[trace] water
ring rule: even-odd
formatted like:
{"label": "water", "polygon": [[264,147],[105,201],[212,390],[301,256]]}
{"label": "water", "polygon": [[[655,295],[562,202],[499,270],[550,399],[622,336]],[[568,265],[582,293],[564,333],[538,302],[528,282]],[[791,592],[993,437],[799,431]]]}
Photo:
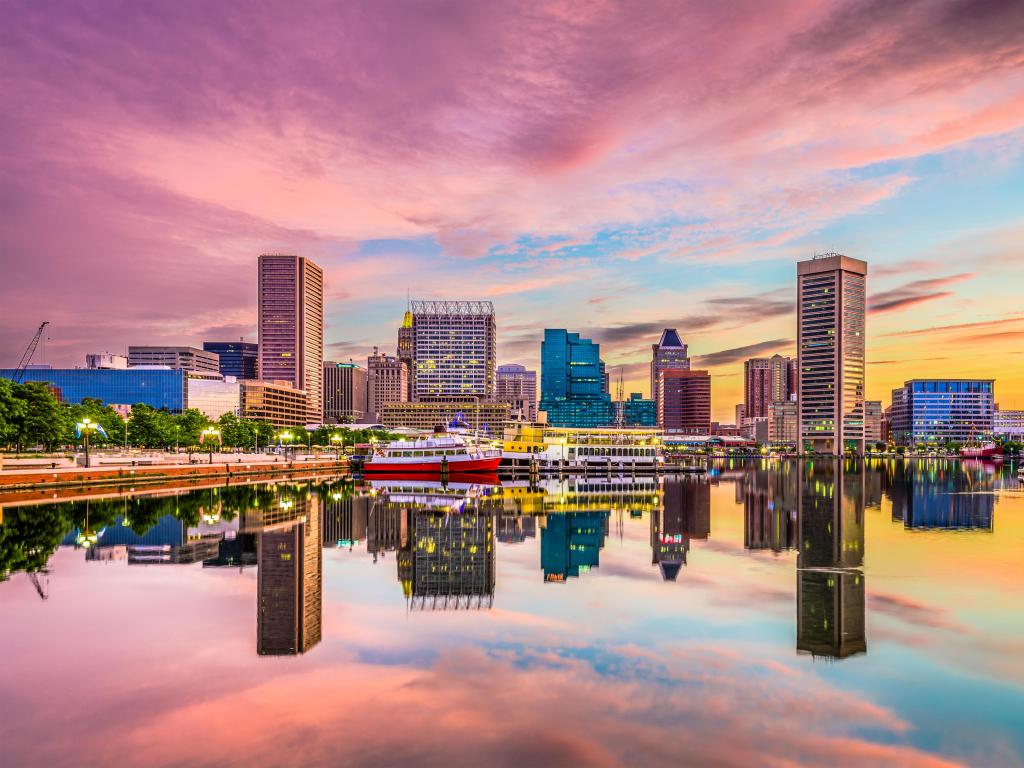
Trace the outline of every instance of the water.
{"label": "water", "polygon": [[[346,480],[198,490],[159,497],[130,496],[60,504],[6,505],[0,532],[0,568],[14,571],[0,586],[0,734],[4,765],[498,765],[1023,765],[1024,757],[1024,490],[1007,468],[933,461],[845,466],[818,462],[723,463],[710,478],[551,481],[541,488],[375,483],[373,488]],[[35,577],[44,601],[24,570],[44,567]]]}

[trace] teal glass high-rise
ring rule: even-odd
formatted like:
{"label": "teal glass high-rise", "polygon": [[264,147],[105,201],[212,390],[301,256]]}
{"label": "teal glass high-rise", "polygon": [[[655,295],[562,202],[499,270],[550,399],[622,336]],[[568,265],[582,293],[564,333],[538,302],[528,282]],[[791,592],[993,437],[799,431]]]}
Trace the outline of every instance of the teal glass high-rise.
{"label": "teal glass high-rise", "polygon": [[609,426],[613,421],[614,415],[610,396],[604,387],[605,364],[600,360],[600,346],[589,339],[582,339],[578,333],[570,333],[563,329],[545,329],[542,346],[541,395],[541,409],[547,413],[547,422],[550,426],[583,428]]}

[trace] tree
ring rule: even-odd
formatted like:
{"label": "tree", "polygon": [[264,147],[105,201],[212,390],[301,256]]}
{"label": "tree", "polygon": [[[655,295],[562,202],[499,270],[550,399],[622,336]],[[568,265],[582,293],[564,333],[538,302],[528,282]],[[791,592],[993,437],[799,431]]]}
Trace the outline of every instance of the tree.
{"label": "tree", "polygon": [[67,436],[63,439],[67,442],[73,442],[77,439],[74,434],[75,424],[87,418],[103,427],[107,437],[98,431],[89,436],[91,444],[120,444],[124,441],[125,431],[125,422],[120,413],[98,399],[86,398],[80,403],[67,406],[69,421],[67,428]]}
{"label": "tree", "polygon": [[0,379],[0,445],[7,445],[15,440],[18,432],[18,425],[25,417],[27,406],[26,401],[19,396],[20,388],[9,379]]}
{"label": "tree", "polygon": [[128,425],[129,440],[134,444],[146,447],[165,447],[175,443],[175,436],[174,423],[169,413],[155,409],[142,403],[133,405]]}
{"label": "tree", "polygon": [[179,416],[174,418],[168,430],[172,432],[174,423],[178,426],[178,438],[181,444],[192,446],[199,445],[201,432],[210,426],[210,422],[204,414],[196,409],[187,409]]}
{"label": "tree", "polygon": [[49,449],[60,443],[67,433],[69,422],[69,416],[66,408],[57,400],[49,386],[42,382],[27,382],[20,385],[15,384],[14,396],[22,400],[25,406],[20,416],[14,420],[15,430],[14,438],[19,450],[26,445],[42,444]]}

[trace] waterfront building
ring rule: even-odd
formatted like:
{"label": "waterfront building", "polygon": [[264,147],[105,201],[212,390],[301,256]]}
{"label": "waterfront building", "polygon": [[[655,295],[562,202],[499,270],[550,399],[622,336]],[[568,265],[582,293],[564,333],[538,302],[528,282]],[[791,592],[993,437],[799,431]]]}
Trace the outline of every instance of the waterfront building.
{"label": "waterfront building", "polygon": [[865,434],[865,445],[871,445],[884,442],[882,425],[883,417],[882,401],[865,401],[864,407],[865,419],[865,424],[864,428]]}
{"label": "waterfront building", "polygon": [[510,404],[511,418],[531,422],[537,421],[537,372],[528,370],[524,366],[516,364],[506,364],[498,367],[496,377],[496,391],[495,400]]}
{"label": "waterfront building", "polygon": [[410,372],[408,365],[398,357],[385,355],[374,346],[374,351],[367,361],[367,416],[372,420],[379,420],[383,409],[390,404],[408,402]]}
{"label": "waterfront building", "polygon": [[774,402],[795,399],[797,394],[796,389],[797,372],[795,359],[778,355],[768,358],[755,358],[746,360],[744,364],[744,418],[748,419],[768,417],[770,404]]}
{"label": "waterfront building", "polygon": [[308,413],[307,393],[290,386],[287,382],[243,381],[241,385],[241,415],[248,419],[267,421],[277,428],[284,428],[305,425]]}
{"label": "waterfront building", "polygon": [[239,416],[241,407],[241,384],[234,376],[208,376],[189,373],[186,378],[186,408],[198,410],[209,419],[214,421],[227,414]]}
{"label": "waterfront building", "polygon": [[547,424],[558,427],[599,427],[611,424],[615,420],[611,399],[605,388],[605,366],[600,357],[600,346],[589,339],[581,338],[578,333],[570,333],[564,329],[545,329],[541,352],[541,399],[540,410],[547,414]]}
{"label": "waterfront building", "polygon": [[997,405],[993,418],[993,433],[997,436],[1010,440],[1019,441],[1024,441],[1024,410],[1013,410],[999,409]]}
{"label": "waterfront building", "polygon": [[105,352],[103,353],[91,353],[86,355],[86,367],[89,369],[124,369],[128,368],[128,357]]}
{"label": "waterfront building", "polygon": [[407,378],[407,388],[405,400],[409,401],[413,400],[412,384],[413,380],[414,361],[413,357],[414,351],[413,318],[411,310],[407,308],[398,332],[397,347],[397,357],[405,366],[408,373]]}
{"label": "waterfront building", "polygon": [[233,376],[241,380],[253,380],[259,378],[258,361],[259,344],[241,340],[230,342],[203,342],[203,350],[215,353],[219,356],[219,372],[225,376]]}
{"label": "waterfront building", "polygon": [[448,426],[454,423],[465,425],[471,430],[500,439],[510,419],[510,407],[508,403],[479,403],[475,400],[459,402],[395,402],[384,405],[378,412],[378,420],[388,428],[406,428],[430,431],[439,426]]}
{"label": "waterfront building", "polygon": [[772,402],[769,406],[769,412],[767,422],[767,441],[773,444],[784,444],[788,446],[797,446],[799,439],[799,430],[798,407],[796,402],[791,400]]}
{"label": "waterfront building", "polygon": [[797,561],[797,652],[839,659],[866,652],[865,617],[865,582],[863,570],[864,544],[864,471],[844,473],[841,463],[837,458],[827,466],[818,461],[806,463],[801,470],[803,474],[798,501],[798,524],[800,548]]}
{"label": "waterfront building", "polygon": [[322,582],[321,508],[319,499],[316,495],[278,501],[282,520],[266,525],[258,535],[257,598],[257,654],[262,655],[295,655],[305,653],[319,643],[322,635]]}
{"label": "waterfront building", "polygon": [[711,375],[705,370],[666,369],[660,372],[658,411],[658,425],[667,432],[706,435],[711,431]]}
{"label": "waterfront building", "polygon": [[[37,381],[47,383],[61,402],[70,404],[79,403],[85,399],[95,399],[112,406],[127,409],[136,404],[141,404],[178,414],[190,407],[213,411],[218,407],[211,398],[224,405],[224,412],[237,411],[238,403],[231,403],[231,392],[237,393],[237,382],[227,382],[217,374],[208,374],[160,366],[119,369],[62,369],[29,367],[22,372],[22,381]],[[0,369],[0,378],[14,379],[16,369]]]}
{"label": "waterfront building", "polygon": [[798,395],[800,419],[800,439],[803,450],[840,456],[849,448],[862,455],[864,447],[865,349],[865,299],[867,262],[834,253],[828,253],[798,263]]}
{"label": "waterfront building", "polygon": [[924,444],[966,443],[990,437],[994,430],[994,381],[989,379],[915,379],[892,391],[891,420],[891,439],[896,445],[909,446]]}
{"label": "waterfront building", "polygon": [[740,403],[735,406],[735,425],[738,427],[742,427],[746,418],[746,409],[745,404]]}
{"label": "waterfront building", "polygon": [[259,378],[264,381],[285,382],[294,389],[304,391],[307,396],[307,415],[300,423],[320,423],[322,419],[322,390],[324,333],[323,296],[324,286],[322,269],[307,258],[289,254],[264,254],[259,257],[258,278]]}
{"label": "waterfront building", "polygon": [[623,416],[622,423],[624,427],[652,427],[657,426],[657,404],[655,400],[643,398],[641,393],[630,393],[629,398],[623,401],[614,403],[615,409],[621,408]]}
{"label": "waterfront building", "polygon": [[610,511],[589,511],[547,514],[541,533],[541,566],[545,582],[563,583],[569,578],[578,578],[580,574],[599,566],[600,551],[605,541]]}
{"label": "waterfront building", "polygon": [[183,346],[129,346],[128,351],[128,367],[151,366],[164,366],[174,369],[178,369],[217,374],[221,373],[218,354],[193,347]]}
{"label": "waterfront building", "polygon": [[650,383],[651,399],[656,403],[659,395],[660,377],[661,371],[669,369],[690,370],[690,363],[687,345],[683,343],[676,329],[665,328],[659,342],[652,345],[652,358],[650,366]]}
{"label": "waterfront building", "polygon": [[495,392],[496,346],[496,324],[493,304],[488,301],[413,301],[411,305],[413,348],[413,400],[470,399],[493,400]]}
{"label": "waterfront building", "polygon": [[361,423],[366,414],[367,404],[367,371],[355,363],[340,363],[325,360],[323,368],[323,423]]}

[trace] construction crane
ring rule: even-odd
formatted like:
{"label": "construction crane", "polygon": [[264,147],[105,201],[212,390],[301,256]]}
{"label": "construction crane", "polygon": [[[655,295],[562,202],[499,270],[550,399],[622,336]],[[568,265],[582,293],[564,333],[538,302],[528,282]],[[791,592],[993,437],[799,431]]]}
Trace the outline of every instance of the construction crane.
{"label": "construction crane", "polygon": [[48,320],[41,323],[27,347],[15,372],[13,379],[15,383],[21,383],[25,372],[37,348],[45,328],[49,324]]}

